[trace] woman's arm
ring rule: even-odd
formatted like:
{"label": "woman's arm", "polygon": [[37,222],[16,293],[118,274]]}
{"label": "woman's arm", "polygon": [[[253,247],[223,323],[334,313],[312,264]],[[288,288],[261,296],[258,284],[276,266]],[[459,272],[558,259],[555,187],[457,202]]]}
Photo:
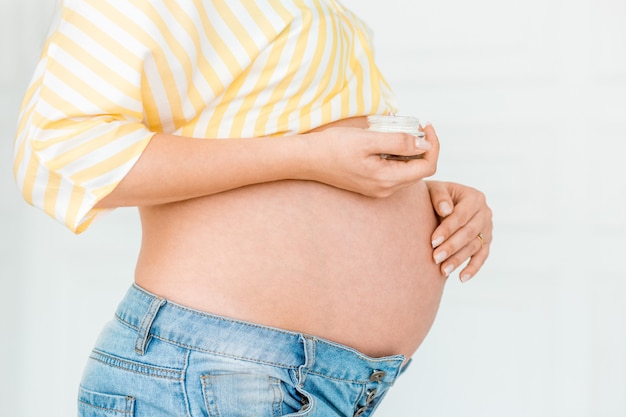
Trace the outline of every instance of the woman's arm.
{"label": "woman's arm", "polygon": [[[97,203],[98,208],[153,205],[209,195],[252,184],[289,179],[317,181],[372,197],[384,197],[435,173],[439,148],[437,137],[432,126],[426,126],[426,141],[416,141],[414,137],[401,133],[377,133],[358,128],[337,127],[318,132],[288,137],[220,140],[216,139],[195,139],[162,134],[155,135],[131,170],[111,192]],[[423,158],[405,162],[384,160],[379,157],[380,152],[404,155],[423,154]]]}

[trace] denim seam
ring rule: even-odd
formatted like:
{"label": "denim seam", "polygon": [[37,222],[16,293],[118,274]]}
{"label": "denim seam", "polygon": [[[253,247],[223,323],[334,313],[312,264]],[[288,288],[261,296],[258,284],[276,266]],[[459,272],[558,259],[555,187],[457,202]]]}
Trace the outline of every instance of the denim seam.
{"label": "denim seam", "polygon": [[[209,379],[212,375],[208,374],[209,375],[202,375],[200,378],[202,386],[203,399],[205,403],[205,407],[209,417],[222,417],[216,403],[212,408],[211,405],[211,399],[216,397],[214,392],[214,388]],[[212,411],[214,407],[216,411]]]}
{"label": "denim seam", "polygon": [[[204,349],[194,346],[187,345],[182,343],[164,338],[154,334],[151,334],[150,337],[154,338],[173,345],[183,348],[200,352],[213,354],[224,357],[256,363],[274,366],[285,369],[294,369],[298,366],[291,366],[279,363],[270,362],[257,359],[249,358],[226,354],[226,353],[214,351],[208,349]],[[127,322],[120,317],[116,315],[116,319],[122,324],[136,331],[139,329],[137,327]]]}
{"label": "denim seam", "polygon": [[[131,410],[122,410],[106,408],[94,405],[90,403],[80,400],[78,402],[88,407],[94,408],[105,411],[110,412],[120,413],[132,415],[133,411]],[[134,402],[134,397],[129,397],[132,398]]]}
{"label": "denim seam", "polygon": [[257,359],[227,354],[222,352],[212,351],[213,350],[204,349],[188,345],[162,338],[156,335],[151,336],[166,343],[170,343],[177,346],[191,350],[193,350],[204,353],[213,354],[219,356],[250,362],[273,366],[286,369],[293,369],[294,367],[288,365],[277,363],[265,361]]}
{"label": "denim seam", "polygon": [[[106,365],[111,366],[141,375],[146,375],[152,377],[173,380],[179,380],[183,379],[181,371],[177,370],[154,367],[137,362],[128,361],[105,353],[94,349],[90,358]],[[146,369],[146,372],[141,372],[140,368]]]}
{"label": "denim seam", "polygon": [[187,390],[187,373],[189,365],[189,360],[191,353],[188,349],[185,355],[185,359],[183,373],[181,381],[183,395],[187,413],[187,417],[191,417],[191,407]]}
{"label": "denim seam", "polygon": [[380,358],[370,357],[362,353],[355,349],[328,341],[323,339],[315,338],[315,342],[318,343],[333,347],[339,347],[343,349],[346,349],[353,353],[362,359],[368,362],[383,363],[388,362],[392,362],[403,361],[405,357],[402,355],[397,355],[384,357]]}
{"label": "denim seam", "polygon": [[371,381],[359,380],[349,379],[333,377],[326,374],[320,373],[314,371],[308,370],[308,372],[306,373],[313,375],[327,379],[339,382],[344,382],[357,384],[362,385],[366,385]]}
{"label": "denim seam", "polygon": [[272,412],[275,417],[280,417],[282,414],[282,407],[284,399],[284,395],[282,390],[280,386],[281,381],[276,378],[270,377],[268,374],[267,378],[272,386],[273,396],[272,408]]}

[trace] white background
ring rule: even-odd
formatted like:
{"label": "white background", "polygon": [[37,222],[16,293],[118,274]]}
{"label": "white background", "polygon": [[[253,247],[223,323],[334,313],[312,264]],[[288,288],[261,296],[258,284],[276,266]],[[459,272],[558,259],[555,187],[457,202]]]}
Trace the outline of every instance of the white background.
{"label": "white background", "polygon": [[[437,178],[467,183],[484,191],[494,211],[495,228],[491,259],[478,276],[463,286],[455,277],[449,281],[436,324],[406,373],[381,408],[378,416],[481,417],[626,417],[626,274],[623,261],[626,248],[626,173],[624,158],[626,134],[626,0],[387,0],[383,1],[348,0],[344,3],[362,16],[374,30],[378,62],[399,97],[402,112],[433,122],[443,143]],[[136,213],[131,209],[119,210],[78,237],[22,201],[12,179],[12,144],[20,101],[33,70],[54,9],[54,0],[0,0],[0,398],[0,415],[10,417],[75,416],[75,395],[83,364],[98,333],[130,283],[140,237]],[[383,306],[366,313],[385,314]]]}

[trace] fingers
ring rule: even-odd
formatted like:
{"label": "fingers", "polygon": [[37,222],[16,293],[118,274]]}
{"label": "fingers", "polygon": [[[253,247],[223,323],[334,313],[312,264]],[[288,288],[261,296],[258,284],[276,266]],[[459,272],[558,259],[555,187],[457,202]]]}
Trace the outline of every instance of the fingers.
{"label": "fingers", "polygon": [[[446,217],[452,213],[453,202],[450,190],[448,190],[447,183],[439,181],[429,181],[426,183],[429,190],[431,201],[436,212],[441,217]],[[439,239],[444,239],[438,235],[438,236]]]}
{"label": "fingers", "polygon": [[394,132],[396,133],[382,132],[369,132],[369,147],[367,152],[372,155],[394,155],[410,157],[418,156],[423,157],[424,153],[431,150],[433,146],[425,137],[419,137],[406,133]]}
{"label": "fingers", "polygon": [[[429,184],[429,189],[434,202],[438,200],[438,193],[443,193],[445,189],[451,194],[448,198],[444,196],[442,201],[449,199],[457,204],[452,207],[453,212],[442,220],[440,225],[433,234],[432,241],[434,249],[433,256],[436,263],[440,265],[442,273],[448,276],[457,268],[469,259],[469,262],[459,275],[463,283],[474,276],[483,265],[489,254],[489,248],[492,238],[492,210],[487,206],[484,196],[480,191],[454,183]],[[479,232],[483,239],[478,239]]]}
{"label": "fingers", "polygon": [[462,282],[466,282],[474,276],[478,272],[485,262],[489,254],[489,245],[485,246],[471,257],[469,262],[463,270],[459,274],[460,279]]}
{"label": "fingers", "polygon": [[[437,212],[441,217],[445,217],[431,235],[434,249],[461,229],[469,225],[473,217],[478,216],[473,225],[474,229],[466,231],[470,234],[469,238],[473,238],[479,233],[485,233],[485,228],[491,225],[491,218],[492,214],[490,209],[487,205],[485,195],[476,189],[459,184],[449,182],[427,181],[426,183],[428,187],[432,202]],[[449,203],[451,205],[449,213],[446,207]]]}
{"label": "fingers", "polygon": [[428,122],[425,127],[421,129],[425,134],[425,140],[431,144],[431,149],[424,153],[422,157],[423,160],[428,162],[432,169],[432,173],[428,176],[434,175],[437,169],[437,165],[440,149],[440,145],[438,137],[435,131],[433,126]]}
{"label": "fingers", "polygon": [[441,270],[444,275],[448,276],[454,272],[457,268],[469,259],[469,261],[465,267],[459,272],[459,277],[462,282],[465,282],[472,278],[480,269],[486,260],[489,254],[489,244],[481,242],[481,241],[477,236],[459,250],[441,262]]}
{"label": "fingers", "polygon": [[[391,133],[369,132],[365,151],[369,156],[367,166],[363,173],[372,180],[372,186],[366,195],[377,197],[386,197],[401,189],[411,185],[422,179],[432,176],[436,171],[439,152],[439,142],[433,127],[429,125],[423,129],[425,134],[424,138],[417,138],[413,135],[402,133]],[[420,154],[420,158],[399,161],[392,158],[382,158],[380,154],[408,156]]]}
{"label": "fingers", "polygon": [[431,124],[427,124],[424,128],[420,127],[420,131],[424,133],[423,137],[405,133],[401,133],[377,132],[369,131],[370,140],[369,152],[372,154],[383,154],[409,156],[421,155],[425,158],[432,162],[436,162],[439,154],[439,141],[435,131]]}

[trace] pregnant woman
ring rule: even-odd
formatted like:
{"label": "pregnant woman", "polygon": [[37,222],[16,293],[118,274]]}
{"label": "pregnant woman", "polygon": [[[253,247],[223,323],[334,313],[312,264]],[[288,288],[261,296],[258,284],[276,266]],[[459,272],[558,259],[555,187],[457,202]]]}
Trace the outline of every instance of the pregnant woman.
{"label": "pregnant woman", "polygon": [[[80,384],[79,416],[335,416],[370,415],[423,340],[433,322],[447,275],[470,257],[460,275],[463,281],[474,275],[486,259],[491,238],[491,213],[479,191],[458,184],[423,181],[436,171],[439,143],[432,125],[424,126],[425,140],[403,133],[369,132],[366,115],[396,112],[393,96],[374,63],[368,27],[335,0],[217,0],[149,1],[75,0],[64,5],[61,19],[47,42],[23,106],[16,143],[15,174],[26,199],[79,233],[104,211],[123,206],[139,206],[143,237],[133,285],[97,341]],[[423,156],[406,162],[381,159],[382,153]]]}

